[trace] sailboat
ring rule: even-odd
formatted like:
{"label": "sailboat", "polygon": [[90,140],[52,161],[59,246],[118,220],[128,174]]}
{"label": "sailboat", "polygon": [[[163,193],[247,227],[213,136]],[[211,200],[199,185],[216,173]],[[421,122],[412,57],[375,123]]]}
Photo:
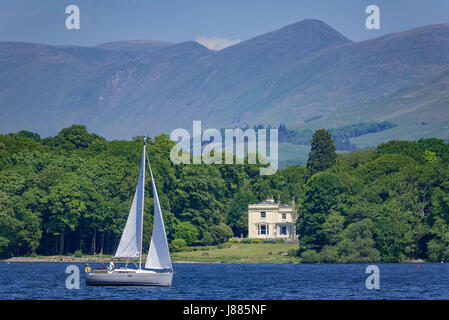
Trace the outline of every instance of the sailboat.
{"label": "sailboat", "polygon": [[[124,268],[97,269],[93,269],[86,274],[86,284],[91,285],[137,285],[160,286],[171,286],[173,276],[173,272],[164,224],[163,218],[156,187],[146,149],[146,141],[144,138],[143,148],[139,178],[136,190],[126,224],[122,234],[121,239],[113,259],[123,259],[127,262]],[[142,246],[145,180],[145,160],[147,160],[150,172],[154,197],[154,216],[153,231],[148,253],[144,268],[142,268]],[[128,268],[128,260],[135,261],[138,259],[138,266],[135,262],[137,268]]]}

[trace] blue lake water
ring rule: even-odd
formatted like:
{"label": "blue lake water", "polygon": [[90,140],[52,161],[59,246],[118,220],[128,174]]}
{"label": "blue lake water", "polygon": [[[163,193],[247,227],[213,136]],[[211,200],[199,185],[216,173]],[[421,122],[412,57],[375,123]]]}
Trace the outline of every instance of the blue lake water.
{"label": "blue lake water", "polygon": [[377,264],[380,270],[380,290],[366,290],[365,282],[368,275],[364,272],[368,264],[323,264],[319,265],[303,264],[174,264],[175,274],[171,288],[145,287],[108,287],[86,286],[84,276],[84,264],[76,264],[80,269],[80,289],[67,289],[65,283],[68,276],[65,272],[69,263],[0,263],[0,299],[157,299],[238,299],[261,299],[265,300],[298,299],[443,299],[449,299],[449,263],[397,264]]}

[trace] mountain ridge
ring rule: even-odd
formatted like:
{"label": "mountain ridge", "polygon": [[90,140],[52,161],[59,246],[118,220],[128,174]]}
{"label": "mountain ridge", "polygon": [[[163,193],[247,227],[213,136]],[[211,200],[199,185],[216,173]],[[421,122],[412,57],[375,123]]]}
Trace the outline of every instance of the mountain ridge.
{"label": "mountain ridge", "polygon": [[306,19],[271,32],[255,37],[218,51],[213,51],[194,41],[173,44],[150,41],[121,41],[97,45],[93,47],[36,45],[11,42],[0,42],[0,111],[4,115],[0,121],[2,134],[23,129],[34,131],[44,136],[53,135],[62,128],[74,123],[85,124],[89,129],[110,139],[129,138],[137,134],[159,134],[180,127],[190,129],[193,120],[203,120],[203,127],[229,127],[251,125],[260,123],[271,124],[287,123],[291,128],[304,126],[304,120],[332,113],[416,83],[449,69],[449,24],[426,26],[355,43],[323,22],[315,19]]}

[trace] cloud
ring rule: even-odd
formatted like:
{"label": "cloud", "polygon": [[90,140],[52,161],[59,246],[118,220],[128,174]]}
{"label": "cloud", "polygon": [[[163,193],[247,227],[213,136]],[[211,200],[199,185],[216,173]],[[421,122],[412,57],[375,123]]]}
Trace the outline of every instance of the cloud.
{"label": "cloud", "polygon": [[213,37],[200,37],[196,39],[196,41],[211,50],[213,50],[218,51],[230,46],[234,45],[242,41],[239,39],[233,40],[225,38]]}

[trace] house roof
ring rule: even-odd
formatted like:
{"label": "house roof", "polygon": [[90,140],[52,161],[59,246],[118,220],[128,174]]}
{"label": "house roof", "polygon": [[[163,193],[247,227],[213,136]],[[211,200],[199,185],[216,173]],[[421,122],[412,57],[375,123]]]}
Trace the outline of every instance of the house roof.
{"label": "house roof", "polygon": [[271,201],[264,200],[264,201],[257,203],[260,204],[266,204],[277,205],[275,202]]}

